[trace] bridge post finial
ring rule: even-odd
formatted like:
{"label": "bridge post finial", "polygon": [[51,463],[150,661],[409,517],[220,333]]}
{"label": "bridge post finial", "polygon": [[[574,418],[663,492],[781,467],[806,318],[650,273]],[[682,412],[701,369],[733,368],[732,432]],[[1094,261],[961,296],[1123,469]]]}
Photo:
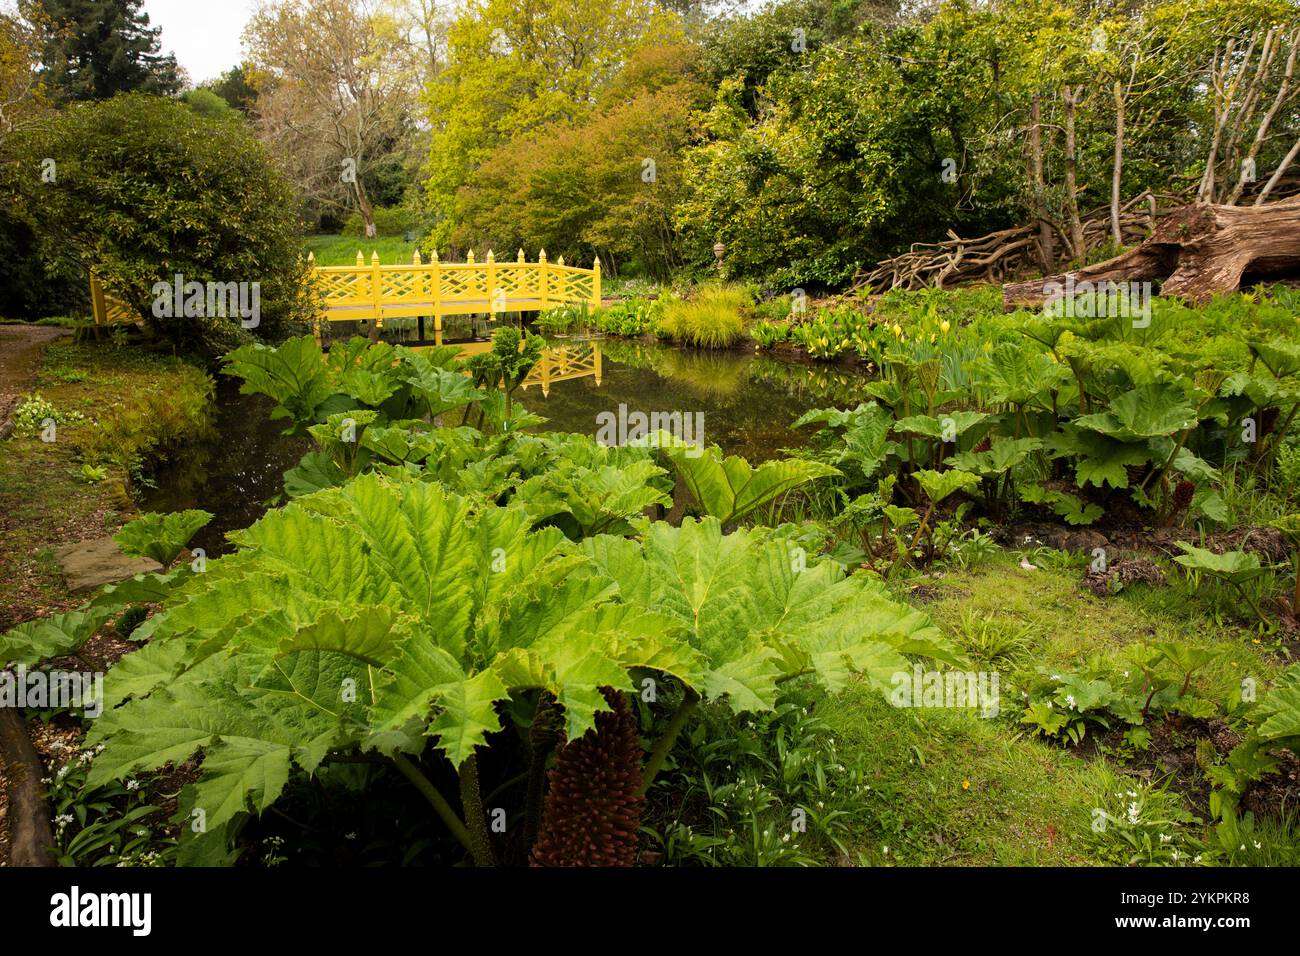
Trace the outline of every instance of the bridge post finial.
{"label": "bridge post finial", "polygon": [[373,265],[379,265],[379,260],[377,250],[372,250],[371,263]]}
{"label": "bridge post finial", "polygon": [[523,249],[519,247],[517,254],[517,263],[525,263],[525,254]]}
{"label": "bridge post finial", "polygon": [[439,255],[436,247],[431,254],[431,262],[435,263],[439,262]]}
{"label": "bridge post finial", "polygon": [[490,247],[486,254],[486,262],[490,263],[495,262],[493,251]]}
{"label": "bridge post finial", "polygon": [[307,256],[308,266],[314,268],[315,266],[315,261],[314,252],[309,251]]}
{"label": "bridge post finial", "polygon": [[417,266],[422,264],[420,252],[418,248],[416,248],[413,253],[412,263]]}
{"label": "bridge post finial", "polygon": [[467,263],[474,263],[475,259],[474,252],[471,247],[468,251],[466,259]]}
{"label": "bridge post finial", "polygon": [[563,255],[560,255],[557,260],[557,265],[563,267],[565,263]]}
{"label": "bridge post finial", "polygon": [[358,248],[356,256],[356,263],[358,267],[363,267],[365,263],[364,257],[362,251]]}
{"label": "bridge post finial", "polygon": [[547,255],[544,248],[539,249],[539,262],[547,262]]}

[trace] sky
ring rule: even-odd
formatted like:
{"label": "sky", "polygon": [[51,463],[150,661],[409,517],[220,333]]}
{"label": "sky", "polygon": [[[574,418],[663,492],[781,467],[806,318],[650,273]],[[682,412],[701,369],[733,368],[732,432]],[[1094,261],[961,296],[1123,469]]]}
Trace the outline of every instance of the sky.
{"label": "sky", "polygon": [[195,85],[215,78],[222,72],[239,63],[241,59],[240,37],[255,4],[255,0],[144,0],[143,7],[149,16],[151,25],[162,27],[161,44],[163,52],[173,52]]}

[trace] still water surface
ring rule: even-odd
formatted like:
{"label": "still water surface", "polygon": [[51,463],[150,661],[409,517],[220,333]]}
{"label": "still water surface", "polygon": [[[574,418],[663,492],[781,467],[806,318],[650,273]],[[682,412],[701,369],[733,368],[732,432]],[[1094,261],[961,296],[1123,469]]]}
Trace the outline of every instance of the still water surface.
{"label": "still water surface", "polygon": [[[597,343],[600,350],[599,373],[552,382],[546,392],[536,384],[517,394],[529,410],[549,419],[544,428],[596,435],[599,415],[626,406],[628,411],[702,413],[704,441],[757,462],[780,456],[783,449],[803,444],[812,428],[793,432],[788,426],[807,409],[832,405],[846,408],[864,399],[866,378],[855,371],[784,361],[746,351],[702,352],[657,345],[607,340]],[[190,445],[156,473],[156,487],[145,492],[142,503],[144,510],[167,511],[201,507],[217,516],[191,543],[214,555],[230,549],[224,533],[251,525],[282,492],[282,477],[312,446],[311,440],[281,435],[285,422],[268,418],[273,404],[262,397],[239,395],[237,380],[224,379],[218,383],[214,437]],[[587,349],[590,342],[555,342],[557,347]]]}

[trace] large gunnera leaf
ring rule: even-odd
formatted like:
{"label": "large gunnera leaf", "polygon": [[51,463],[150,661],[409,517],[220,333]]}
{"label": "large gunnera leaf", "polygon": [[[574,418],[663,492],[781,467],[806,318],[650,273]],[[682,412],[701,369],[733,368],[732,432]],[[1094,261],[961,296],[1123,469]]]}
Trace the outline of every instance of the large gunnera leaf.
{"label": "large gunnera leaf", "polygon": [[1197,424],[1196,412],[1178,387],[1168,384],[1150,384],[1137,387],[1112,399],[1108,411],[1079,417],[1073,422],[1076,426],[1099,432],[1122,442],[1129,442],[1163,436],[1169,436],[1193,427]]}
{"label": "large gunnera leaf", "polygon": [[724,536],[719,520],[708,518],[698,522],[688,518],[678,529],[659,522],[650,526],[643,543],[607,536],[590,539],[583,546],[599,569],[617,582],[622,600],[657,610],[678,622],[707,663],[701,689],[710,698],[725,698],[735,711],[769,709],[775,704],[778,681],[802,673],[814,673],[832,690],[840,687],[855,674],[861,674],[875,686],[888,689],[892,675],[911,666],[902,654],[915,653],[953,661],[957,659],[925,616],[889,599],[882,584],[861,574],[847,578],[841,566],[829,561],[814,562],[792,543],[759,530],[743,530]]}
{"label": "large gunnera leaf", "polygon": [[783,494],[816,479],[841,474],[837,469],[819,462],[796,459],[769,461],[754,469],[744,458],[737,456],[723,457],[716,445],[704,450],[674,445],[665,451],[693,498],[708,515],[718,519],[724,525],[730,525]]}
{"label": "large gunnera leaf", "polygon": [[151,620],[152,640],[138,666],[115,668],[107,677],[106,697],[126,703],[105,712],[92,729],[91,742],[106,744],[91,773],[96,783],[180,762],[203,752],[202,775],[181,805],[204,813],[205,832],[227,840],[247,812],[259,812],[277,797],[293,765],[311,772],[329,750],[357,748],[420,753],[430,741],[457,767],[501,725],[496,706],[515,690],[545,688],[562,704],[571,738],[592,728],[596,711],[609,709],[598,688],[633,689],[629,668],[655,668],[697,686],[706,667],[673,618],[618,601],[616,584],[595,571],[555,527],[534,531],[527,510],[475,504],[430,482],[396,483],[370,473],[342,486],[304,496],[232,537],[241,549],[186,580]]}

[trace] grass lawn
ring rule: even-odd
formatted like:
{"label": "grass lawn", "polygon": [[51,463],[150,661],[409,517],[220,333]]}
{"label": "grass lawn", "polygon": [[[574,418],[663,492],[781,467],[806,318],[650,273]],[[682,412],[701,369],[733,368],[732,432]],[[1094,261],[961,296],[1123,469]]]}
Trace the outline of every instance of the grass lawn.
{"label": "grass lawn", "polygon": [[306,247],[315,257],[316,264],[322,266],[355,265],[357,252],[361,251],[368,265],[373,252],[377,252],[383,265],[411,263],[417,242],[406,242],[402,236],[381,236],[374,239],[367,239],[363,237],[332,235],[315,235],[307,238]]}

